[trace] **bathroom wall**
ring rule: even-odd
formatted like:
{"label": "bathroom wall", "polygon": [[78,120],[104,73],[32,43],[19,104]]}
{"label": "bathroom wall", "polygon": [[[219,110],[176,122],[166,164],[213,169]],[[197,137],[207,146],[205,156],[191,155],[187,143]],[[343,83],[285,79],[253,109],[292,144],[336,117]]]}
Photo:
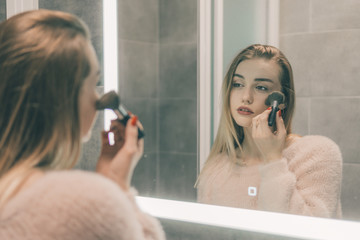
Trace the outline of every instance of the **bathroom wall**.
{"label": "bathroom wall", "polygon": [[196,70],[197,62],[197,5],[196,1],[190,0],[182,1],[144,0],[127,1],[123,0],[118,2],[119,20],[119,89],[124,105],[140,118],[145,130],[145,145],[144,156],[140,161],[134,172],[133,183],[141,195],[180,200],[196,200],[196,195],[193,186],[196,179],[197,153],[197,74]]}
{"label": "bathroom wall", "polygon": [[159,7],[158,0],[134,0],[132,1],[118,0],[118,18],[119,72],[119,91],[121,98],[121,102],[134,114],[138,115],[144,127],[145,133],[145,138],[144,155],[136,167],[133,178],[133,184],[142,196],[156,196],[158,175],[159,142],[158,137],[158,71],[158,53],[159,49],[158,36]]}
{"label": "bathroom wall", "polygon": [[196,180],[197,168],[197,52],[197,1],[191,0],[159,0],[160,9],[159,16],[159,42],[160,46],[159,53],[159,132],[160,144],[159,149],[160,153],[159,162],[160,167],[159,196],[166,198],[188,200],[196,200],[195,190],[193,186]]}
{"label": "bathroom wall", "polygon": [[[100,62],[101,67],[103,63],[103,24],[102,17],[103,19],[102,8],[102,1],[94,0],[83,0],[80,5],[77,1],[71,0],[64,0],[60,1],[52,0],[39,0],[39,8],[62,11],[71,13],[81,18],[88,26],[90,30],[91,34],[91,40],[93,44]],[[103,86],[103,83],[99,84]]]}
{"label": "bathroom wall", "polygon": [[294,71],[294,78],[297,95],[297,102],[294,128],[296,132],[303,135],[308,134],[316,134],[328,136],[339,145],[343,156],[343,181],[341,198],[342,202],[344,219],[360,220],[360,210],[359,206],[360,196],[360,150],[359,146],[360,140],[360,80],[360,56],[357,52],[360,40],[360,2],[356,0],[280,0],[280,47],[291,63]]}
{"label": "bathroom wall", "polygon": [[0,22],[4,21],[5,19],[6,21],[6,0],[0,0]]}

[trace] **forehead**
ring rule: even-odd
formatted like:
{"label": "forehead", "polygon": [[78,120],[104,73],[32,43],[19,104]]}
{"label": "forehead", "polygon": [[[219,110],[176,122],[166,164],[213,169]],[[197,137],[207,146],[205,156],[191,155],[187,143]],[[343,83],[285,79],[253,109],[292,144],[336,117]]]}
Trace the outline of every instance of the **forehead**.
{"label": "forehead", "polygon": [[280,66],[273,60],[269,60],[260,58],[257,58],[253,59],[245,60],[239,63],[235,71],[235,74],[243,76],[246,80],[251,80],[259,78],[264,78],[273,80],[276,83],[280,83]]}

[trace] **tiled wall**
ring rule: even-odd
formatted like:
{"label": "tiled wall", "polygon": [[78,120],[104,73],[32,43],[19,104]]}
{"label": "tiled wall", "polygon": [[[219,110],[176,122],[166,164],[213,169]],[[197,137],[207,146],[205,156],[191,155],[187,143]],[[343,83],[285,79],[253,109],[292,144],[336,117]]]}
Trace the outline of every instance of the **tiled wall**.
{"label": "tiled wall", "polygon": [[280,47],[291,63],[293,68],[297,99],[294,129],[297,133],[304,135],[309,134],[315,134],[328,136],[338,144],[342,152],[344,162],[343,169],[342,199],[343,215],[344,219],[360,220],[360,157],[360,80],[360,57],[358,51],[360,40],[360,2],[356,0],[280,0]]}
{"label": "tiled wall", "polygon": [[103,63],[103,41],[102,6],[102,1],[94,0],[83,0],[80,5],[77,1],[71,0],[64,0],[60,1],[56,0],[39,0],[39,8],[62,11],[71,13],[81,18],[88,26],[92,35],[91,39],[97,54],[101,67]]}
{"label": "tiled wall", "polygon": [[119,66],[119,92],[123,103],[130,111],[138,116],[144,127],[145,133],[144,157],[140,161],[135,170],[132,182],[142,196],[156,196],[157,183],[158,177],[158,160],[159,156],[158,147],[158,79],[158,53],[159,49],[158,32],[159,9],[158,0],[134,0],[132,1],[120,0],[118,2]]}
{"label": "tiled wall", "polygon": [[139,117],[144,126],[146,136],[144,155],[135,170],[133,180],[134,185],[143,196],[152,196],[182,200],[195,200],[195,190],[192,188],[196,178],[197,134],[196,128],[197,114],[196,88],[197,80],[196,66],[197,50],[196,28],[197,24],[196,11],[196,1],[190,0],[185,1],[135,0],[135,1],[118,1],[119,19],[119,91],[122,97],[122,101],[126,107]]}
{"label": "tiled wall", "polygon": [[4,21],[5,19],[6,21],[6,0],[0,0],[0,22]]}
{"label": "tiled wall", "polygon": [[158,95],[159,107],[159,116],[158,120],[159,132],[159,196],[161,197],[179,200],[196,200],[196,192],[193,186],[196,180],[197,168],[197,1],[191,0],[159,0],[159,91]]}

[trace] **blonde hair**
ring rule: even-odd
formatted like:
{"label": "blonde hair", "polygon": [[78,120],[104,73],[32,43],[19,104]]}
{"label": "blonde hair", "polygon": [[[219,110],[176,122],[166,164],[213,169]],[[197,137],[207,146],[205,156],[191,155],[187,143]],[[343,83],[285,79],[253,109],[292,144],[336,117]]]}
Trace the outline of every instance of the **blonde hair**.
{"label": "blonde hair", "polygon": [[291,123],[294,111],[295,103],[295,94],[292,69],[290,63],[281,51],[273,46],[257,44],[253,44],[241,51],[233,60],[225,76],[222,86],[222,107],[219,125],[216,137],[208,157],[195,185],[196,186],[200,179],[203,173],[207,168],[210,162],[214,160],[216,155],[226,153],[232,161],[236,162],[237,157],[236,154],[236,149],[239,148],[242,152],[242,144],[244,137],[244,132],[242,127],[237,125],[231,115],[230,108],[230,95],[232,88],[233,77],[237,67],[242,61],[257,58],[276,61],[280,68],[280,83],[282,88],[282,92],[285,96],[285,104],[286,108],[283,111],[282,115],[287,133],[287,135],[291,134]]}
{"label": "blonde hair", "polygon": [[81,148],[80,124],[78,110],[78,102],[79,92],[84,80],[90,72],[89,54],[87,50],[90,36],[87,26],[78,18],[68,13],[46,10],[36,10],[22,13],[12,17],[0,24],[0,165],[0,208],[17,192],[20,186],[34,170],[66,169],[74,166],[79,156]]}

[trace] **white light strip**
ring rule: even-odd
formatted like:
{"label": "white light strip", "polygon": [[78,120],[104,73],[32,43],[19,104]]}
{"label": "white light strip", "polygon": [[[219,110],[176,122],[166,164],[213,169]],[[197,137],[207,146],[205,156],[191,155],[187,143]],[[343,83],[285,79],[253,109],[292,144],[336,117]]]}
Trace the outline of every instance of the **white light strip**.
{"label": "white light strip", "polygon": [[[114,90],[114,91],[118,92],[118,48],[117,19],[117,0],[103,0],[103,32],[104,66],[104,93]],[[108,130],[110,125],[110,120],[116,118],[115,114],[112,111],[106,110],[104,112],[104,126],[105,130]]]}
{"label": "white light strip", "polygon": [[279,42],[280,32],[279,28],[280,24],[279,16],[280,12],[280,5],[279,0],[269,0],[268,5],[268,19],[267,24],[268,22],[267,31],[267,44],[277,47],[279,47]]}
{"label": "white light strip", "polygon": [[38,9],[38,0],[6,0],[6,14],[7,18],[9,18],[14,15],[18,13],[30,10]]}
{"label": "white light strip", "polygon": [[303,239],[345,240],[360,239],[360,223],[358,222],[301,216],[277,213],[242,209],[218,206],[195,203],[177,201],[143,197],[136,197],[136,200],[141,209],[153,216],[165,219],[189,222],[233,229],[269,234],[280,236],[284,236]]}
{"label": "white light strip", "polygon": [[198,94],[199,94],[198,107],[199,116],[198,123],[198,129],[199,133],[198,138],[198,173],[203,166],[210,152],[211,138],[211,70],[211,33],[212,29],[211,22],[211,1],[205,0],[198,0],[198,29],[199,33],[198,46]]}
{"label": "white light strip", "polygon": [[224,4],[223,0],[214,0],[214,87],[213,98],[214,107],[213,105],[214,110],[213,123],[213,135],[215,139],[220,119],[221,107],[221,88],[223,80],[223,24],[223,20]]}

